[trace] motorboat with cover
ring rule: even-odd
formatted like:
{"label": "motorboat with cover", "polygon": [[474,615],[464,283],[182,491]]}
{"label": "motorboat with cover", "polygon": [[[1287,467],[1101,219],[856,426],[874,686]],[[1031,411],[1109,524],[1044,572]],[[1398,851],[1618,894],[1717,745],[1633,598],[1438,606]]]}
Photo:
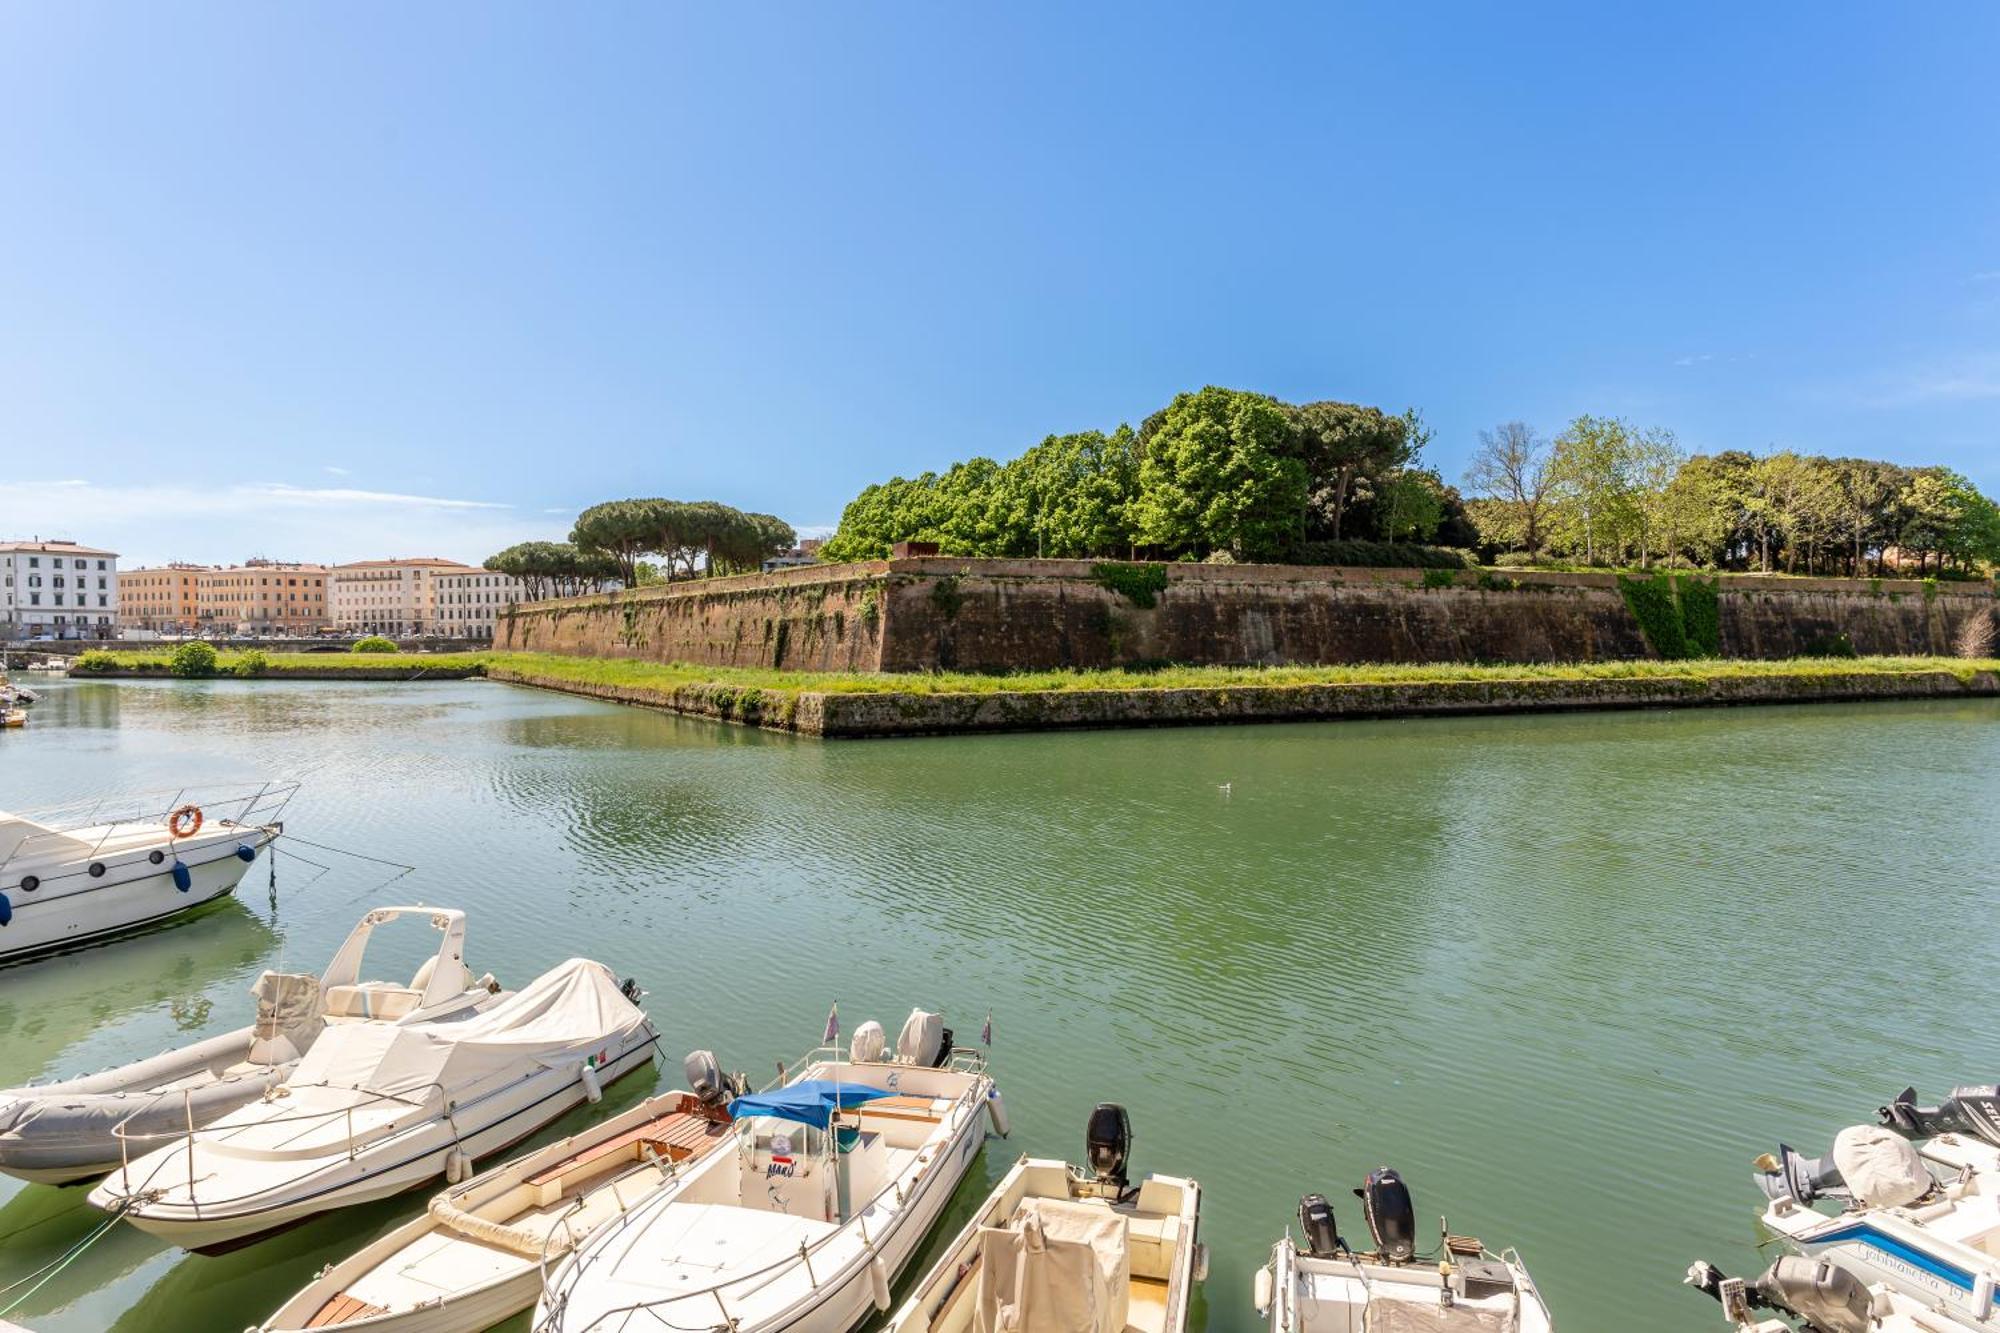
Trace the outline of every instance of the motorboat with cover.
{"label": "motorboat with cover", "polygon": [[[363,1024],[410,1024],[469,1014],[498,1002],[500,988],[490,975],[475,980],[464,964],[465,916],[460,910],[410,906],[370,910],[347,937],[322,975],[264,971],[250,989],[257,1002],[254,1024],[96,1074],[0,1092],[0,1171],[34,1182],[66,1183],[99,1177],[120,1166],[121,1146],[116,1129],[141,1139],[198,1128],[258,1098],[285,1079],[326,1028]],[[440,936],[436,951],[405,985],[360,979],[366,950],[377,929],[406,915],[427,920]]]}
{"label": "motorboat with cover", "polygon": [[727,1085],[706,1051],[689,1056],[688,1066],[711,1094],[706,1098],[684,1091],[658,1095],[592,1128],[498,1166],[433,1196],[425,1214],[325,1269],[260,1327],[260,1333],[332,1328],[379,1333],[476,1333],[533,1307],[543,1288],[545,1271],[599,1226],[678,1184],[691,1163],[730,1141]]}
{"label": "motorboat with cover", "polygon": [[1016,1163],[888,1323],[885,1333],[1184,1333],[1193,1285],[1205,1275],[1205,1255],[1197,1239],[1200,1187],[1192,1178],[1151,1175],[1133,1186],[1125,1173],[1132,1136],[1124,1108],[1107,1102],[1093,1111],[1086,1133],[1087,1171],[1058,1160],[1024,1157]]}
{"label": "motorboat with cover", "polygon": [[1755,1280],[1729,1277],[1704,1260],[1689,1267],[1684,1283],[1716,1299],[1736,1333],[1936,1333],[1956,1325],[1940,1324],[1924,1303],[1876,1283],[1871,1287],[1832,1261],[1789,1255],[1780,1257]]}
{"label": "motorboat with cover", "polygon": [[1758,1159],[1756,1180],[1769,1201],[1761,1220],[1803,1256],[1830,1258],[1865,1284],[1879,1284],[1922,1301],[1942,1327],[2000,1331],[1995,1294],[2000,1285],[2000,1087],[1961,1087],[1937,1107],[1919,1107],[1911,1089],[1880,1111],[1881,1124],[1851,1126],[1839,1132],[1828,1155],[1808,1159],[1786,1145]]}
{"label": "motorboat with cover", "polygon": [[1323,1195],[1306,1195],[1298,1210],[1304,1241],[1296,1245],[1288,1233],[1255,1278],[1255,1302],[1274,1333],[1549,1333],[1553,1319],[1516,1252],[1490,1253],[1477,1238],[1454,1235],[1441,1224],[1440,1246],[1430,1255],[1417,1254],[1415,1215],[1408,1187],[1397,1172],[1385,1166],[1370,1173],[1356,1191],[1375,1248],[1357,1253],[1339,1233],[1331,1206]]}
{"label": "motorboat with cover", "polygon": [[92,1191],[90,1202],[186,1249],[214,1250],[336,1208],[394,1194],[444,1175],[453,1182],[471,1175],[471,1160],[516,1142],[617,1079],[649,1063],[657,1038],[628,981],[623,988],[603,965],[573,958],[476,1016],[399,1025],[368,1024],[327,1028],[286,1080],[261,1099],[157,1146],[120,1134],[137,1152]]}
{"label": "motorboat with cover", "polygon": [[299,785],[286,782],[204,796],[184,789],[164,797],[136,798],[108,814],[106,800],[26,813],[0,812],[0,962],[14,961],[163,921],[231,893],[261,851],[282,834],[281,814]]}
{"label": "motorboat with cover", "polygon": [[678,1184],[595,1229],[552,1273],[534,1319],[536,1333],[584,1333],[589,1330],[728,1327],[734,1333],[844,1333],[890,1303],[890,1284],[933,1225],[982,1144],[985,1121],[1004,1130],[1004,1112],[981,1052],[955,1049],[937,1014],[913,1011],[891,1057],[879,1023],[862,1024],[845,1053],[826,1047],[807,1054],[792,1077],[763,1092],[731,1100],[732,1144],[691,1164]]}

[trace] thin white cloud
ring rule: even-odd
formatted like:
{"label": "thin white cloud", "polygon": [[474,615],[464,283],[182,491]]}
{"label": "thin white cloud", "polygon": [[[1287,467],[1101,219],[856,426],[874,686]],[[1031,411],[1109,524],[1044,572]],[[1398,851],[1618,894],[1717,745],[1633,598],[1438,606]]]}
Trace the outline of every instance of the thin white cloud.
{"label": "thin white cloud", "polygon": [[1678,367],[1689,367],[1714,360],[1714,354],[1704,354],[1683,356],[1674,360],[1673,364]]}
{"label": "thin white cloud", "polygon": [[1974,283],[1983,283],[2000,282],[2000,270],[1988,270],[1971,274],[1970,281]]}
{"label": "thin white cloud", "polygon": [[573,511],[566,507],[548,507],[540,511],[545,514],[568,514]]}
{"label": "thin white cloud", "polygon": [[350,475],[349,469],[332,465],[325,465],[322,470],[331,475],[343,477]]}
{"label": "thin white cloud", "polygon": [[1863,391],[1861,398],[1866,406],[1892,408],[1938,403],[1966,402],[2000,398],[2000,353],[1960,358],[1883,377],[1874,387]]}
{"label": "thin white cloud", "polygon": [[156,485],[102,485],[72,480],[12,481],[0,489],[0,536],[31,534],[69,538],[119,551],[126,566],[177,559],[230,564],[254,555],[329,563],[399,555],[437,555],[474,563],[521,539],[562,539],[568,527],[491,501],[349,488],[312,488],[265,480],[204,487],[184,482]]}

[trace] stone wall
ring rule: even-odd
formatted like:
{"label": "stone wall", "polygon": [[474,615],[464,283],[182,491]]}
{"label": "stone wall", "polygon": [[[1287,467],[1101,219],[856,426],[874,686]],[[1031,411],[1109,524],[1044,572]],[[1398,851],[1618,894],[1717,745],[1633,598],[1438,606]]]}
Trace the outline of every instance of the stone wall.
{"label": "stone wall", "polygon": [[[927,558],[794,569],[520,607],[500,622],[495,648],[809,670],[895,671],[1084,668],[1163,662],[1211,664],[1469,661],[1520,662],[1625,659],[1653,656],[1612,575],[1457,571],[1447,587],[1438,572],[1287,566],[1169,564],[1151,607],[1109,586],[1092,562]],[[1720,588],[1721,642],[1724,656],[1786,658],[1845,637],[1863,654],[1950,654],[1966,621],[1993,613],[1992,585],[1859,580],[1724,578]]]}

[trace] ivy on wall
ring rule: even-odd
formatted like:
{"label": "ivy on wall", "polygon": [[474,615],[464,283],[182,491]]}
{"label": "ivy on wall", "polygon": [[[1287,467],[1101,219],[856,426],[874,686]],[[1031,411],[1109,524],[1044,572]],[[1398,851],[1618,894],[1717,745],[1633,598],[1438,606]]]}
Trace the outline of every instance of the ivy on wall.
{"label": "ivy on wall", "polygon": [[1625,603],[1639,625],[1645,639],[1661,659],[1673,660],[1684,659],[1691,656],[1679,605],[1676,601],[1670,579],[1665,574],[1637,577],[1620,574],[1617,581]]}
{"label": "ivy on wall", "polygon": [[1675,580],[1684,635],[1691,655],[1702,657],[1720,657],[1719,577],[1706,579],[1688,574]]}
{"label": "ivy on wall", "polygon": [[1157,595],[1168,587],[1168,575],[1164,564],[1099,563],[1093,566],[1092,575],[1101,586],[1124,597],[1136,607],[1150,609],[1156,605]]}

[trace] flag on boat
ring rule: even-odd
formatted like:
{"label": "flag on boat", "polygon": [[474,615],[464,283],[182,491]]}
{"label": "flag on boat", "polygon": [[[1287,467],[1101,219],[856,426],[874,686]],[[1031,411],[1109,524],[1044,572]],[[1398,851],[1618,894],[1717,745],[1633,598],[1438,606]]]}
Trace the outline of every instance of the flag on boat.
{"label": "flag on boat", "polygon": [[829,1011],[822,1041],[823,1045],[830,1045],[836,1042],[839,1036],[840,1029],[836,1002]]}
{"label": "flag on boat", "polygon": [[982,1029],[980,1041],[983,1046],[991,1047],[992,1041],[992,1018],[990,1010],[986,1016]]}

